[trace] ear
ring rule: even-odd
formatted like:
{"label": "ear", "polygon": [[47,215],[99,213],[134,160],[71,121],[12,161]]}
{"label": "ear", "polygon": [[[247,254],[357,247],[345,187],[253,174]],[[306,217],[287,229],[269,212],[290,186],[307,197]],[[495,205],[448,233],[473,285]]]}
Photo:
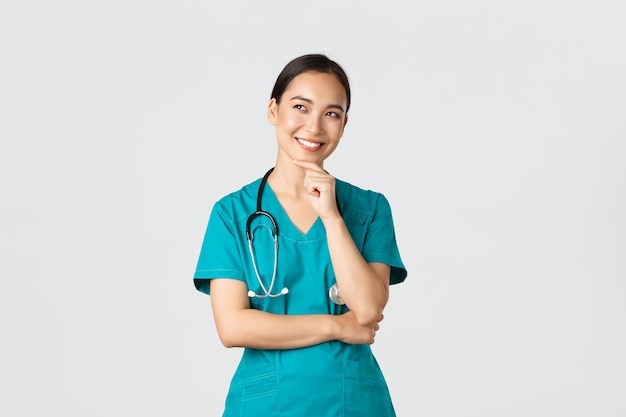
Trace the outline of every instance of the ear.
{"label": "ear", "polygon": [[268,105],[267,118],[270,124],[275,125],[276,125],[277,114],[278,110],[278,105],[275,98],[272,98],[269,103]]}

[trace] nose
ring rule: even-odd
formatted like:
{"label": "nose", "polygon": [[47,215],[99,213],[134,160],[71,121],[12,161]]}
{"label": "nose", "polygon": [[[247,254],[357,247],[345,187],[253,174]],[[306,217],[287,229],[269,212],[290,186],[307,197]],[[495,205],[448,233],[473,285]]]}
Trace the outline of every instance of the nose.
{"label": "nose", "polygon": [[321,117],[312,114],[307,120],[306,126],[305,127],[305,131],[312,134],[317,134],[321,133],[323,129]]}

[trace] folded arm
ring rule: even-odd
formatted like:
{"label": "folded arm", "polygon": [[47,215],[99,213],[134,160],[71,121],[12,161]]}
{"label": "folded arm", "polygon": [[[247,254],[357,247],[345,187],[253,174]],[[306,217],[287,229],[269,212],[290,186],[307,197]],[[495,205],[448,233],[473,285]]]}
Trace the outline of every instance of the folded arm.
{"label": "folded arm", "polygon": [[246,347],[258,349],[290,349],[311,346],[331,340],[340,340],[346,343],[357,344],[370,344],[374,342],[375,332],[380,327],[378,323],[382,318],[369,324],[363,325],[358,322],[355,315],[351,312],[338,316],[327,314],[295,315],[284,315],[265,312],[250,308],[250,303],[245,282],[232,279],[212,279],[210,283],[211,303],[218,334],[223,345],[227,347]]}

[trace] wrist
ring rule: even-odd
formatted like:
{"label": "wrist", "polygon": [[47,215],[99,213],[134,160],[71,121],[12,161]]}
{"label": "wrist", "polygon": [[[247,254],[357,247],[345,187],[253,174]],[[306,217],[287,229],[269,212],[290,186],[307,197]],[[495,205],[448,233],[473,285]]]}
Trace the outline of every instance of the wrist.
{"label": "wrist", "polygon": [[337,212],[336,214],[330,216],[322,217],[321,218],[322,221],[326,229],[328,229],[334,227],[341,227],[344,225],[344,221],[341,215]]}
{"label": "wrist", "polygon": [[340,325],[341,316],[331,315],[327,315],[328,319],[327,324],[325,327],[325,336],[330,340],[338,340],[342,334],[341,329],[341,323]]}

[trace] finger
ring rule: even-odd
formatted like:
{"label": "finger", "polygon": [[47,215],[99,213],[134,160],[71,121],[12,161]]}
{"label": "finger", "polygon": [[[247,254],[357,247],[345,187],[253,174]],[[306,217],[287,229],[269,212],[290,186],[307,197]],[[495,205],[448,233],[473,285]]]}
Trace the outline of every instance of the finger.
{"label": "finger", "polygon": [[315,162],[293,159],[292,161],[294,164],[303,168],[317,171],[324,172],[324,170],[317,164]]}
{"label": "finger", "polygon": [[321,193],[320,192],[318,188],[313,187],[308,189],[309,194],[316,197],[319,197]]}
{"label": "finger", "polygon": [[304,184],[306,188],[310,191],[327,192],[332,190],[333,186],[329,181],[317,178],[311,178],[307,177]]}

